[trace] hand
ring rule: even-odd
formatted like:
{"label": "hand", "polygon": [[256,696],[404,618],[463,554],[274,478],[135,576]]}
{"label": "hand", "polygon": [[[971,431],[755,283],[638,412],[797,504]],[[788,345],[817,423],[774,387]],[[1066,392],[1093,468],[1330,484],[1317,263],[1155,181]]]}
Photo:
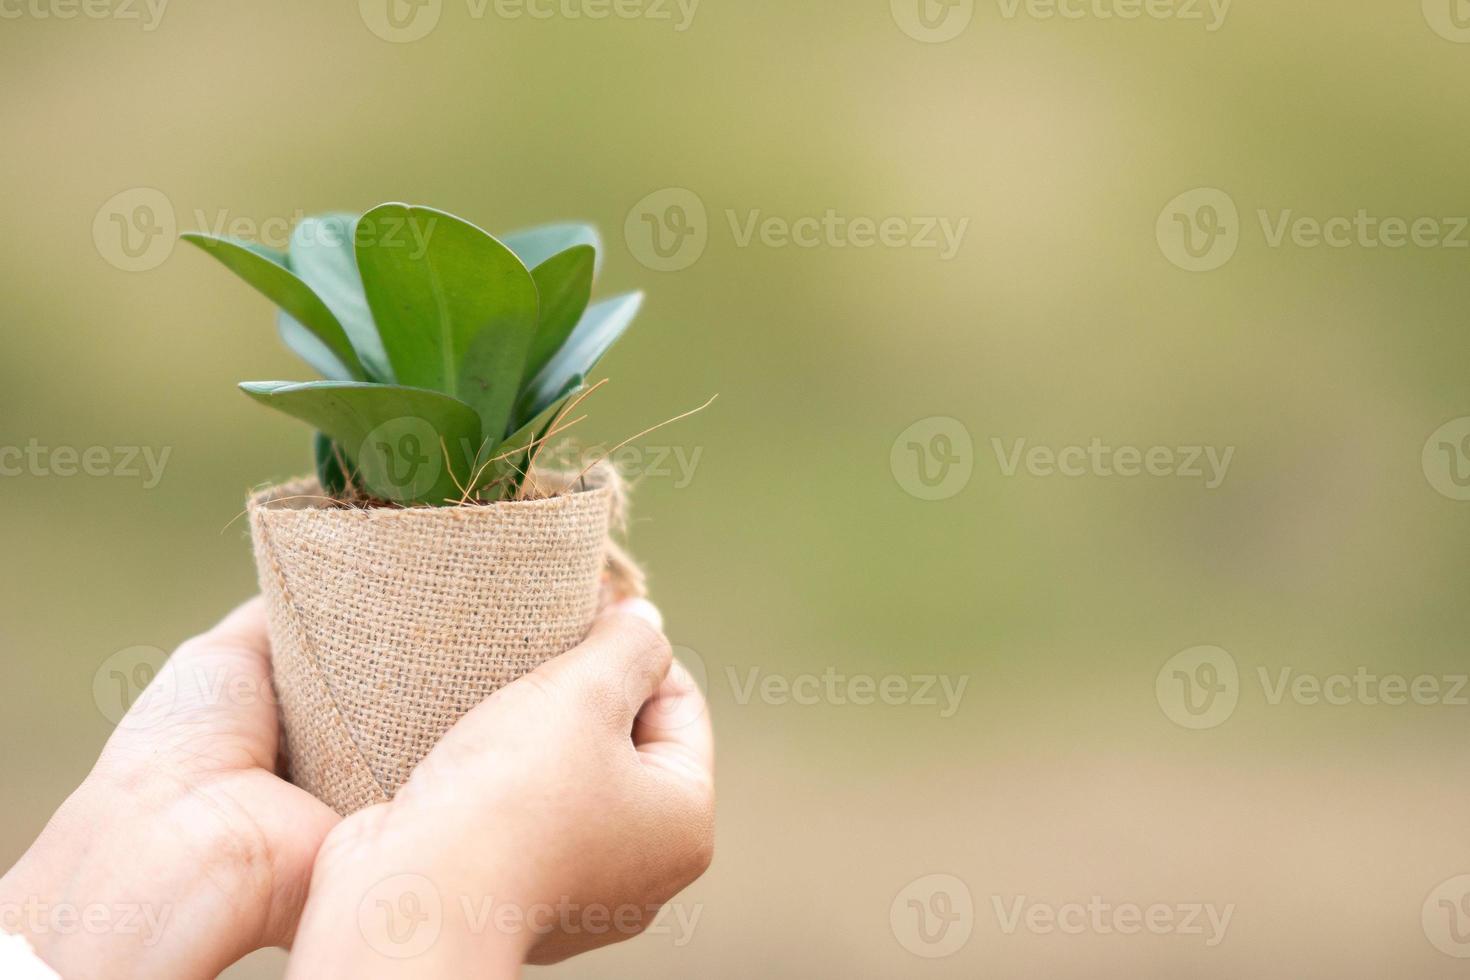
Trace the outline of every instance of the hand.
{"label": "hand", "polygon": [[708,867],[713,847],[712,737],[702,695],[686,670],[674,663],[652,606],[636,599],[603,614],[582,645],[501,690],[461,720],[423,762],[394,800],[354,814],[332,831],[320,854],[288,976],[302,978],[515,976],[522,962],[549,963],[642,932],[660,908]]}
{"label": "hand", "polygon": [[0,882],[0,929],[25,934],[42,958],[64,977],[145,977],[151,980],[212,977],[250,950],[292,942],[318,846],[339,818],[328,807],[280,777],[277,765],[279,733],[263,607],[258,598],[241,607],[208,633],[186,642],[175,652],[111,737],[92,773],[58,811],[34,846]]}

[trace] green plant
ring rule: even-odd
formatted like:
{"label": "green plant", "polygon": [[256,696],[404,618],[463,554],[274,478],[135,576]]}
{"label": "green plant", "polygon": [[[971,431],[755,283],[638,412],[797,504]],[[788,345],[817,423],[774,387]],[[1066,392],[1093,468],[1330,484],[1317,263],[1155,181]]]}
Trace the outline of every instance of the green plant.
{"label": "green plant", "polygon": [[643,295],[634,293],[590,304],[600,242],[594,228],[579,224],[549,225],[498,239],[456,216],[429,208],[388,203],[357,216],[329,213],[299,222],[285,252],[238,239],[189,232],[181,236],[210,254],[280,306],[278,328],[285,343],[326,379],[312,382],[249,382],[240,386],[250,397],[316,426],[315,455],[323,488],[336,496],[354,488],[376,498],[406,504],[442,505],[508,499],[519,494],[530,464],[567,402],[584,391],[588,373],[636,316]]}

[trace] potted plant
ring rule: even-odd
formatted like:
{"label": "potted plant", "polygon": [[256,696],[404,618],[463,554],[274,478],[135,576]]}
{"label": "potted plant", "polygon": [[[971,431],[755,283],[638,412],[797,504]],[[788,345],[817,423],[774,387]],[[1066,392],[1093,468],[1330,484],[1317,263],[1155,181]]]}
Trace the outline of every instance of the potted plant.
{"label": "potted plant", "polygon": [[580,642],[597,611],[609,560],[621,573],[622,591],[637,593],[642,583],[608,536],[621,508],[620,484],[610,466],[563,473],[536,466],[539,451],[566,426],[565,417],[588,392],[587,374],[637,314],[641,293],[589,303],[600,243],[591,227],[563,223],[497,238],[453,215],[423,207],[386,203],[362,215],[327,214],[300,221],[285,251],[197,232],[183,235],[279,305],[280,336],[325,379],[242,383],[246,395],[315,426],[316,476],[257,492],[248,504],[255,556],[270,621],[274,676],[292,779],[344,814],[390,798],[450,725],[495,690]]}

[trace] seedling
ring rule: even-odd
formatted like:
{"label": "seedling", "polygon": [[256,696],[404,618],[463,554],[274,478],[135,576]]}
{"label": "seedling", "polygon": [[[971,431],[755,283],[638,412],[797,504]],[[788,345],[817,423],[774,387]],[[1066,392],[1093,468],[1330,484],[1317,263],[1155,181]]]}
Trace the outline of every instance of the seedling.
{"label": "seedling", "polygon": [[590,371],[637,315],[641,292],[590,303],[600,244],[596,230],[582,223],[549,225],[497,238],[461,218],[425,207],[388,203],[357,216],[325,213],[299,222],[285,252],[238,239],[191,232],[181,236],[209,253],[279,306],[278,327],[285,344],[322,375],[325,380],[248,382],[239,386],[252,398],[315,426],[316,471],[325,492],[334,496],[414,505],[447,506],[514,499],[523,494],[534,455],[557,431],[563,408],[582,394]]}

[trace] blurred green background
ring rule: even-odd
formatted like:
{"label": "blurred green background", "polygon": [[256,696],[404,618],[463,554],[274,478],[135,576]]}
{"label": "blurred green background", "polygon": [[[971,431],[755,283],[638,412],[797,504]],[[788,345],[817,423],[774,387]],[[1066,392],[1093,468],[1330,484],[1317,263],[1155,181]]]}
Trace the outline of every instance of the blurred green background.
{"label": "blurred green background", "polygon": [[[181,2],[153,15],[57,18],[57,0],[35,0],[0,19],[1,296],[0,446],[168,448],[163,478],[0,476],[0,751],[5,783],[0,859],[10,864],[86,771],[110,729],[93,680],[111,654],[140,644],[169,650],[254,590],[242,505],[248,488],[307,468],[307,432],[237,393],[236,381],[311,376],[276,341],[271,305],[186,245],[127,257],[113,215],[192,229],[237,221],[281,235],[295,215],[401,200],[436,205],[499,231],[566,217],[596,221],[609,245],[597,295],[645,288],[646,312],[611,357],[583,439],[614,441],[720,394],[712,409],[642,441],[698,460],[692,479],[643,474],[632,537],[675,642],[706,676],[720,750],[720,832],[714,869],[680,901],[701,914],[691,943],[653,935],[541,973],[564,977],[1463,976],[1463,962],[1436,949],[1431,890],[1470,869],[1463,704],[1272,703],[1257,674],[1452,676],[1465,672],[1470,507],[1420,453],[1439,427],[1469,414],[1468,267],[1465,123],[1470,56],[1446,2],[1236,2],[1213,31],[1209,6],[1177,0],[1204,19],[1098,17],[1128,0],[1101,0],[1074,20],[990,0],[948,42],[927,42],[909,0],[788,4],[703,0],[692,14],[646,0],[638,18],[516,17],[456,0],[398,11],[423,38],[387,40],[383,3]],[[1225,941],[1209,948],[1199,936],[1008,933],[995,906],[1030,901],[1233,904]],[[1110,445],[1235,447],[1226,479],[1005,474],[992,443],[1085,447],[1094,437]],[[922,704],[788,703],[741,695],[751,671],[790,680],[831,669],[848,677],[940,675],[967,684],[958,712]],[[957,252],[826,239],[812,249],[741,237],[753,213],[790,222],[832,211],[846,218],[969,221]],[[1238,708],[1214,727],[1192,732],[1174,722],[1155,680],[1173,655],[1208,643],[1239,664]],[[1296,217],[1444,218],[1442,247],[1310,246],[1267,234],[1286,210]],[[972,475],[943,500],[920,500],[902,432],[931,417],[955,419],[973,448],[949,444]],[[938,873],[963,881],[975,908],[952,955],[914,937],[906,890]],[[1237,207],[1209,272],[1188,272],[1167,229],[1208,214],[1165,206],[1192,188],[1216,188]],[[645,234],[691,195],[689,248],[661,263]],[[279,977],[285,954],[269,950],[232,969],[233,978]],[[954,31],[968,10],[929,4],[929,23]]]}

